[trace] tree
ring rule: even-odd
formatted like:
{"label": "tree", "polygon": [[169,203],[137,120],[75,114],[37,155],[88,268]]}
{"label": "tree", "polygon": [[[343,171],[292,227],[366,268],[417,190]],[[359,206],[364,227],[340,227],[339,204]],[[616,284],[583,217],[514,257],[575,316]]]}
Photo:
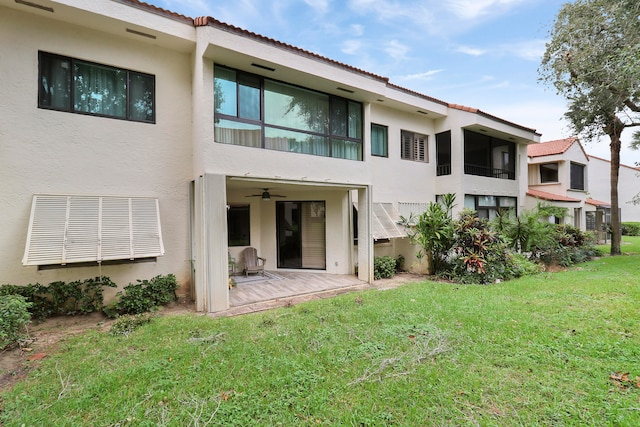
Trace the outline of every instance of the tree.
{"label": "tree", "polygon": [[[539,71],[543,82],[553,85],[568,101],[568,110],[565,115],[574,131],[590,140],[606,135],[610,138],[611,169],[610,173],[612,234],[611,255],[620,255],[621,230],[619,213],[618,184],[620,159],[621,135],[625,128],[640,126],[640,3],[636,0],[576,0],[564,5],[559,12],[553,25]],[[640,132],[634,134],[634,144],[640,144]]]}

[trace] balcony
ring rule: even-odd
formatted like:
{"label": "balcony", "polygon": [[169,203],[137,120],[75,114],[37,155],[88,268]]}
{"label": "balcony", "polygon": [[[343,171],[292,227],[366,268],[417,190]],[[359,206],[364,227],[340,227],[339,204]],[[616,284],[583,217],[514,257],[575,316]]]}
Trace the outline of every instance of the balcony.
{"label": "balcony", "polygon": [[471,175],[482,176],[501,179],[506,179],[515,180],[515,171],[508,170],[477,165],[465,164],[464,167],[464,174]]}

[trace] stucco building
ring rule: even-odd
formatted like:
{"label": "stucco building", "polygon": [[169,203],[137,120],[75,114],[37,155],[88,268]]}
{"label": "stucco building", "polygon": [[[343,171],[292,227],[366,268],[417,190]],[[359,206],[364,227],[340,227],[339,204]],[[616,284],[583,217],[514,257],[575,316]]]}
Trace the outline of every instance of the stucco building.
{"label": "stucco building", "polygon": [[312,270],[322,274],[357,274],[362,281],[372,281],[374,254],[403,255],[409,260],[415,252],[396,223],[399,214],[417,213],[442,193],[456,193],[458,209],[469,207],[490,218],[501,208],[524,209],[527,186],[527,146],[540,140],[536,131],[473,108],[451,104],[392,84],[389,79],[206,17],[190,18],[134,0],[0,0],[0,113],[0,201],[4,226],[0,231],[0,282],[13,284],[44,283],[106,275],[120,285],[161,274],[175,273],[184,292],[190,291],[199,311],[219,311],[229,307],[228,258],[238,258],[242,249],[251,245],[267,260],[266,270]]}

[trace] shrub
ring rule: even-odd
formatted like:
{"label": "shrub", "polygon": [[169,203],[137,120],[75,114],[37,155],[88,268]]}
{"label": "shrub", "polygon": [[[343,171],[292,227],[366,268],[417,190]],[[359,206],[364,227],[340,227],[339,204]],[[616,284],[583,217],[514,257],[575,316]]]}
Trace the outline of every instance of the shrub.
{"label": "shrub", "polygon": [[178,285],[175,276],[171,274],[164,276],[159,275],[149,280],[139,280],[134,284],[130,284],[124,287],[124,291],[117,293],[119,300],[104,310],[107,316],[112,317],[118,314],[137,314],[147,312],[177,299],[176,292]]}
{"label": "shrub", "polygon": [[389,256],[384,256],[380,257],[374,257],[374,279],[376,280],[384,278],[388,278],[392,277],[395,273],[396,264],[396,260]]}
{"label": "shrub", "polygon": [[594,245],[595,240],[593,235],[583,232],[579,229],[570,225],[557,225],[552,234],[558,245],[548,248],[538,249],[537,255],[540,260],[547,265],[557,264],[566,267],[570,266],[577,263],[585,262],[601,254]]}
{"label": "shrub", "polygon": [[128,336],[134,331],[141,326],[151,321],[152,317],[149,313],[140,313],[142,314],[130,315],[124,315],[116,319],[112,325],[109,332],[113,335],[121,335]]}
{"label": "shrub", "polygon": [[0,295],[0,350],[15,344],[26,335],[26,328],[31,319],[28,309],[31,305],[22,295]]}
{"label": "shrub", "polygon": [[640,236],[640,222],[623,222],[622,225],[622,235],[629,236]]}
{"label": "shrub", "polygon": [[48,285],[30,284],[25,286],[7,285],[0,286],[0,295],[22,295],[30,304],[30,312],[33,318],[41,320],[56,315],[67,315],[84,314],[101,310],[103,305],[103,287],[117,287],[108,277],[103,276],[79,281],[68,282],[59,281],[53,282]]}
{"label": "shrub", "polygon": [[461,212],[459,219],[454,222],[453,250],[450,259],[450,268],[448,275],[451,279],[465,283],[486,284],[521,276],[523,272],[510,249],[505,239],[502,235],[491,230],[486,219],[478,218],[473,211],[466,209]]}

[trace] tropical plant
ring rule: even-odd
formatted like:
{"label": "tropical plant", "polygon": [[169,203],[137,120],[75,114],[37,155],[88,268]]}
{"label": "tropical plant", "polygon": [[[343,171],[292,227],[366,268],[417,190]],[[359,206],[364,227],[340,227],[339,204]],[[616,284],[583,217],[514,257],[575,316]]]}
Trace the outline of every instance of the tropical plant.
{"label": "tropical plant", "polygon": [[420,248],[418,255],[419,258],[426,256],[428,264],[427,269],[427,274],[434,275],[446,265],[447,256],[452,246],[453,228],[452,210],[455,205],[455,194],[447,194],[442,196],[441,203],[437,202],[431,202],[426,211],[416,217],[412,215],[409,218],[401,217],[402,222],[409,230],[408,235],[412,243],[417,244]]}

